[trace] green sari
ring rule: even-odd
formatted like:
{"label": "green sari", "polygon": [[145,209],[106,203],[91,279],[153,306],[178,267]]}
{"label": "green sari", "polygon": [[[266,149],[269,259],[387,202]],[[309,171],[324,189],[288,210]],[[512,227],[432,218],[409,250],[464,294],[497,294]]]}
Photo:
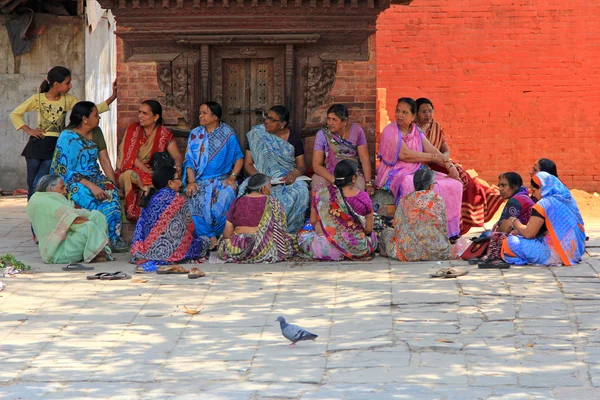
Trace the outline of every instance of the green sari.
{"label": "green sari", "polygon": [[[88,262],[92,260],[103,250],[109,254],[106,217],[98,211],[90,211],[82,209],[76,209],[62,194],[55,192],[38,192],[31,197],[26,207],[26,211],[38,238],[41,258],[46,263],[68,263],[81,261]],[[89,220],[79,224],[73,223],[77,217],[83,217]]]}

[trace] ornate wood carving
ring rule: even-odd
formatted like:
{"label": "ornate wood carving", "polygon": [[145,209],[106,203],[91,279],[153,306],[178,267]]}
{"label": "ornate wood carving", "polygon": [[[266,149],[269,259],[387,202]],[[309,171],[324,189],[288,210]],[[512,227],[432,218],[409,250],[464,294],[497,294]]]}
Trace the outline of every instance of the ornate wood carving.
{"label": "ornate wood carving", "polygon": [[209,101],[209,45],[201,45],[200,61],[200,65],[201,87],[201,95],[200,102]]}
{"label": "ornate wood carving", "polygon": [[289,108],[292,104],[292,93],[293,71],[293,66],[294,62],[293,53],[293,44],[286,44],[285,53],[285,105]]}
{"label": "ornate wood carving", "polygon": [[309,61],[309,65],[307,67],[307,99],[306,104],[307,114],[310,115],[318,108],[329,101],[331,89],[332,89],[335,82],[337,63],[333,61],[325,61],[315,60],[314,58]]}
{"label": "ornate wood carving", "polygon": [[180,121],[181,128],[191,128],[197,124],[197,97],[194,89],[196,80],[195,74],[197,57],[183,54],[171,62],[161,62],[157,63],[157,78],[160,90],[165,94],[164,98],[159,99],[164,105],[176,109],[182,116],[184,121]]}

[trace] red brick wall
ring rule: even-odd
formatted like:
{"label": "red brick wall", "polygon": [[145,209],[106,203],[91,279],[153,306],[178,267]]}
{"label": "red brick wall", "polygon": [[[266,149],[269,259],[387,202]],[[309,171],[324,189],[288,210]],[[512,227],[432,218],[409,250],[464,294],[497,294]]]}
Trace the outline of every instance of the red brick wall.
{"label": "red brick wall", "polygon": [[404,96],[431,98],[436,108],[436,119],[444,126],[453,156],[467,168],[474,168],[487,180],[495,183],[500,172],[512,170],[526,178],[535,160],[541,157],[553,159],[558,165],[560,178],[570,187],[600,192],[600,171],[598,143],[600,139],[600,76],[598,68],[600,57],[600,3],[583,0],[563,1],[553,0],[415,0],[410,6],[393,6],[379,17],[377,25],[377,87],[387,89],[387,111],[393,119],[396,98]]}

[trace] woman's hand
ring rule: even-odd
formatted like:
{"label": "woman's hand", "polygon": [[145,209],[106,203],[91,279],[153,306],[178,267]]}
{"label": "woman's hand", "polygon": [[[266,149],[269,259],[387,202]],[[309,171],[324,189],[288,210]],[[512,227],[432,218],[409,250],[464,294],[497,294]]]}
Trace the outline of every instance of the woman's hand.
{"label": "woman's hand", "polygon": [[231,176],[229,176],[226,180],[225,178],[224,184],[229,186],[233,188],[235,191],[237,188],[237,182],[235,178]]}
{"label": "woman's hand", "polygon": [[90,190],[96,199],[101,201],[103,200],[107,200],[109,197],[108,193],[106,192],[98,186],[94,184],[90,184],[89,190]]}
{"label": "woman's hand", "polygon": [[25,132],[29,135],[36,138],[41,139],[43,139],[45,136],[45,131],[41,129],[37,128],[38,129],[25,128]]}
{"label": "woman's hand", "polygon": [[117,86],[117,82],[116,78],[113,82],[112,86],[112,90],[113,92],[112,94],[116,99],[117,95],[117,90],[118,90]]}
{"label": "woman's hand", "polygon": [[370,195],[368,196],[373,196],[375,192],[375,189],[373,185],[371,184],[367,184],[366,187],[366,192]]}
{"label": "woman's hand", "polygon": [[452,178],[457,180],[462,183],[462,181],[458,172],[458,171],[455,166],[451,166],[449,169],[449,171],[448,175]]}
{"label": "woman's hand", "polygon": [[300,177],[300,174],[298,170],[295,169],[291,171],[284,177],[284,181],[286,185],[288,185],[293,184],[296,180],[299,175]]}
{"label": "woman's hand", "polygon": [[199,188],[196,182],[192,182],[194,183],[188,183],[187,187],[186,188],[186,194],[188,197],[192,197],[196,195],[198,193],[199,189]]}

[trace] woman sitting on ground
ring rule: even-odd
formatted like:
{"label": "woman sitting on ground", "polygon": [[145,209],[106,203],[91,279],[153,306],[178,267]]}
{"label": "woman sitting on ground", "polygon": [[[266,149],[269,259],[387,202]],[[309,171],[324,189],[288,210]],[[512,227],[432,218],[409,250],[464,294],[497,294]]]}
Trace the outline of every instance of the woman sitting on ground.
{"label": "woman sitting on ground", "polygon": [[298,242],[303,252],[311,258],[315,259],[336,261],[346,259],[350,260],[369,259],[373,257],[377,241],[373,231],[374,213],[371,200],[367,192],[359,190],[353,186],[358,181],[357,166],[352,160],[341,160],[334,169],[335,186],[331,185],[320,189],[315,195],[311,209],[310,221],[315,230],[298,232]]}
{"label": "woman sitting on ground", "polygon": [[144,192],[148,191],[152,183],[152,172],[150,161],[154,153],[167,151],[175,161],[175,167],[181,172],[182,157],[170,130],[162,125],[162,107],[158,101],[152,100],[145,100],[140,106],[138,112],[139,122],[134,123],[129,126],[119,147],[116,174],[120,187],[124,191],[125,201],[125,210],[127,219],[135,222],[139,218],[140,212],[139,202]]}
{"label": "woman sitting on ground", "polygon": [[538,201],[533,207],[531,216],[527,224],[521,223],[518,218],[514,217],[509,218],[509,223],[516,234],[511,234],[503,241],[502,250],[502,257],[507,263],[519,265],[531,264],[571,266],[580,262],[585,248],[585,233],[583,220],[576,203],[568,189],[558,178],[546,172],[538,172],[531,181],[533,195]]}
{"label": "woman sitting on ground", "polygon": [[[180,176],[171,159],[171,165],[158,165],[153,162],[152,186],[147,195],[141,200],[142,211],[138,220],[133,238],[131,250],[132,257],[131,262],[141,266],[137,268],[146,272],[156,271],[156,265],[164,265],[199,261],[207,255],[209,241],[208,237],[196,235],[188,201],[185,197],[178,195],[182,185]],[[170,157],[168,153],[155,153],[153,160],[162,155]],[[154,262],[149,265],[144,265],[150,261]]]}
{"label": "woman sitting on ground", "polygon": [[[306,172],[306,166],[302,141],[300,136],[289,128],[289,110],[282,106],[275,106],[270,109],[265,119],[264,125],[257,125],[247,134],[248,146],[244,163],[245,172],[250,176],[260,172],[272,178],[282,178],[284,183],[276,185],[271,188],[271,196],[277,198],[284,208],[287,219],[288,232],[295,233],[301,228],[304,222],[310,199],[309,189],[307,182],[295,180]],[[246,180],[240,187],[240,195],[243,194],[248,181]]]}
{"label": "woman sitting on ground", "polygon": [[282,205],[275,197],[271,196],[271,185],[269,176],[256,172],[248,181],[245,195],[234,200],[227,215],[226,225],[218,246],[218,256],[227,262],[242,263],[271,263],[283,261],[296,255],[297,248],[293,236],[288,233],[286,215]]}
{"label": "woman sitting on ground", "polygon": [[[461,225],[461,234],[464,235],[469,231],[471,227],[483,227],[484,223],[492,219],[503,202],[497,187],[491,186],[485,181],[478,177],[472,177],[454,160],[454,164],[462,181],[463,185],[461,214],[462,218]],[[446,139],[444,131],[439,123],[433,119],[434,109],[432,102],[426,98],[420,98],[416,100],[417,110],[417,114],[416,121],[430,143],[442,153],[444,157],[450,158],[450,149]],[[449,172],[446,168],[431,162],[430,166],[433,170],[448,174]]]}
{"label": "woman sitting on ground", "polygon": [[427,164],[434,163],[444,167],[449,171],[449,176],[436,171],[436,180],[437,184],[435,190],[445,200],[448,223],[448,234],[450,238],[456,238],[460,235],[461,209],[463,186],[456,168],[452,162],[430,143],[414,121],[417,107],[415,101],[410,98],[399,98],[396,110],[396,121],[388,125],[382,132],[379,147],[379,157],[381,161],[377,171],[376,186],[389,191],[394,195],[397,205],[403,196],[414,191],[414,173]]}
{"label": "woman sitting on ground", "polygon": [[[70,117],[70,125],[60,134],[52,162],[51,171],[62,177],[66,185],[68,196],[78,207],[89,210],[98,210],[107,218],[110,246],[113,252],[124,252],[128,250],[128,246],[120,236],[121,224],[121,207],[119,203],[118,192],[115,185],[115,175],[108,155],[105,141],[101,131],[95,129],[99,122],[98,110],[93,102],[83,101],[78,103],[73,107]],[[106,175],[100,171],[99,161]]]}
{"label": "woman sitting on ground", "polygon": [[96,210],[90,211],[82,209],[76,209],[66,198],[67,191],[63,179],[57,175],[46,175],[39,180],[36,191],[29,200],[26,209],[27,214],[39,239],[39,249],[42,260],[46,263],[64,263],[97,261],[111,259],[108,245],[107,226],[106,219],[102,213]]}
{"label": "woman sitting on ground", "polygon": [[184,184],[187,184],[186,193],[190,200],[190,207],[197,235],[210,237],[210,250],[214,249],[217,244],[217,239],[223,232],[225,225],[227,213],[231,203],[236,197],[237,184],[236,179],[243,166],[243,155],[235,133],[231,127],[221,121],[222,111],[221,107],[218,103],[210,101],[201,105],[199,114],[200,126],[190,132],[184,165]]}
{"label": "woman sitting on ground", "polygon": [[503,210],[499,221],[494,225],[487,251],[486,259],[490,261],[500,260],[502,242],[512,230],[510,219],[514,217],[518,219],[521,223],[526,224],[529,220],[534,202],[529,196],[528,191],[523,185],[522,177],[517,172],[507,172],[500,175],[498,179],[498,187],[501,195],[504,200],[508,200]]}
{"label": "woman sitting on ground", "polygon": [[446,208],[444,201],[438,194],[434,192],[436,175],[434,171],[424,168],[416,171],[413,178],[415,190],[400,199],[394,218],[394,227],[385,229],[380,235],[380,247],[381,255],[394,259],[407,262],[420,261],[446,260],[454,258],[447,233]]}
{"label": "woman sitting on ground", "polygon": [[318,132],[315,138],[312,160],[312,164],[314,172],[311,185],[313,194],[317,192],[322,188],[331,185],[335,185],[334,178],[334,169],[338,162],[344,159],[354,161],[358,167],[358,173],[355,187],[359,190],[366,190],[371,196],[374,192],[371,164],[365,133],[360,126],[349,122],[349,115],[347,107],[341,104],[334,104],[327,111],[327,126]]}

